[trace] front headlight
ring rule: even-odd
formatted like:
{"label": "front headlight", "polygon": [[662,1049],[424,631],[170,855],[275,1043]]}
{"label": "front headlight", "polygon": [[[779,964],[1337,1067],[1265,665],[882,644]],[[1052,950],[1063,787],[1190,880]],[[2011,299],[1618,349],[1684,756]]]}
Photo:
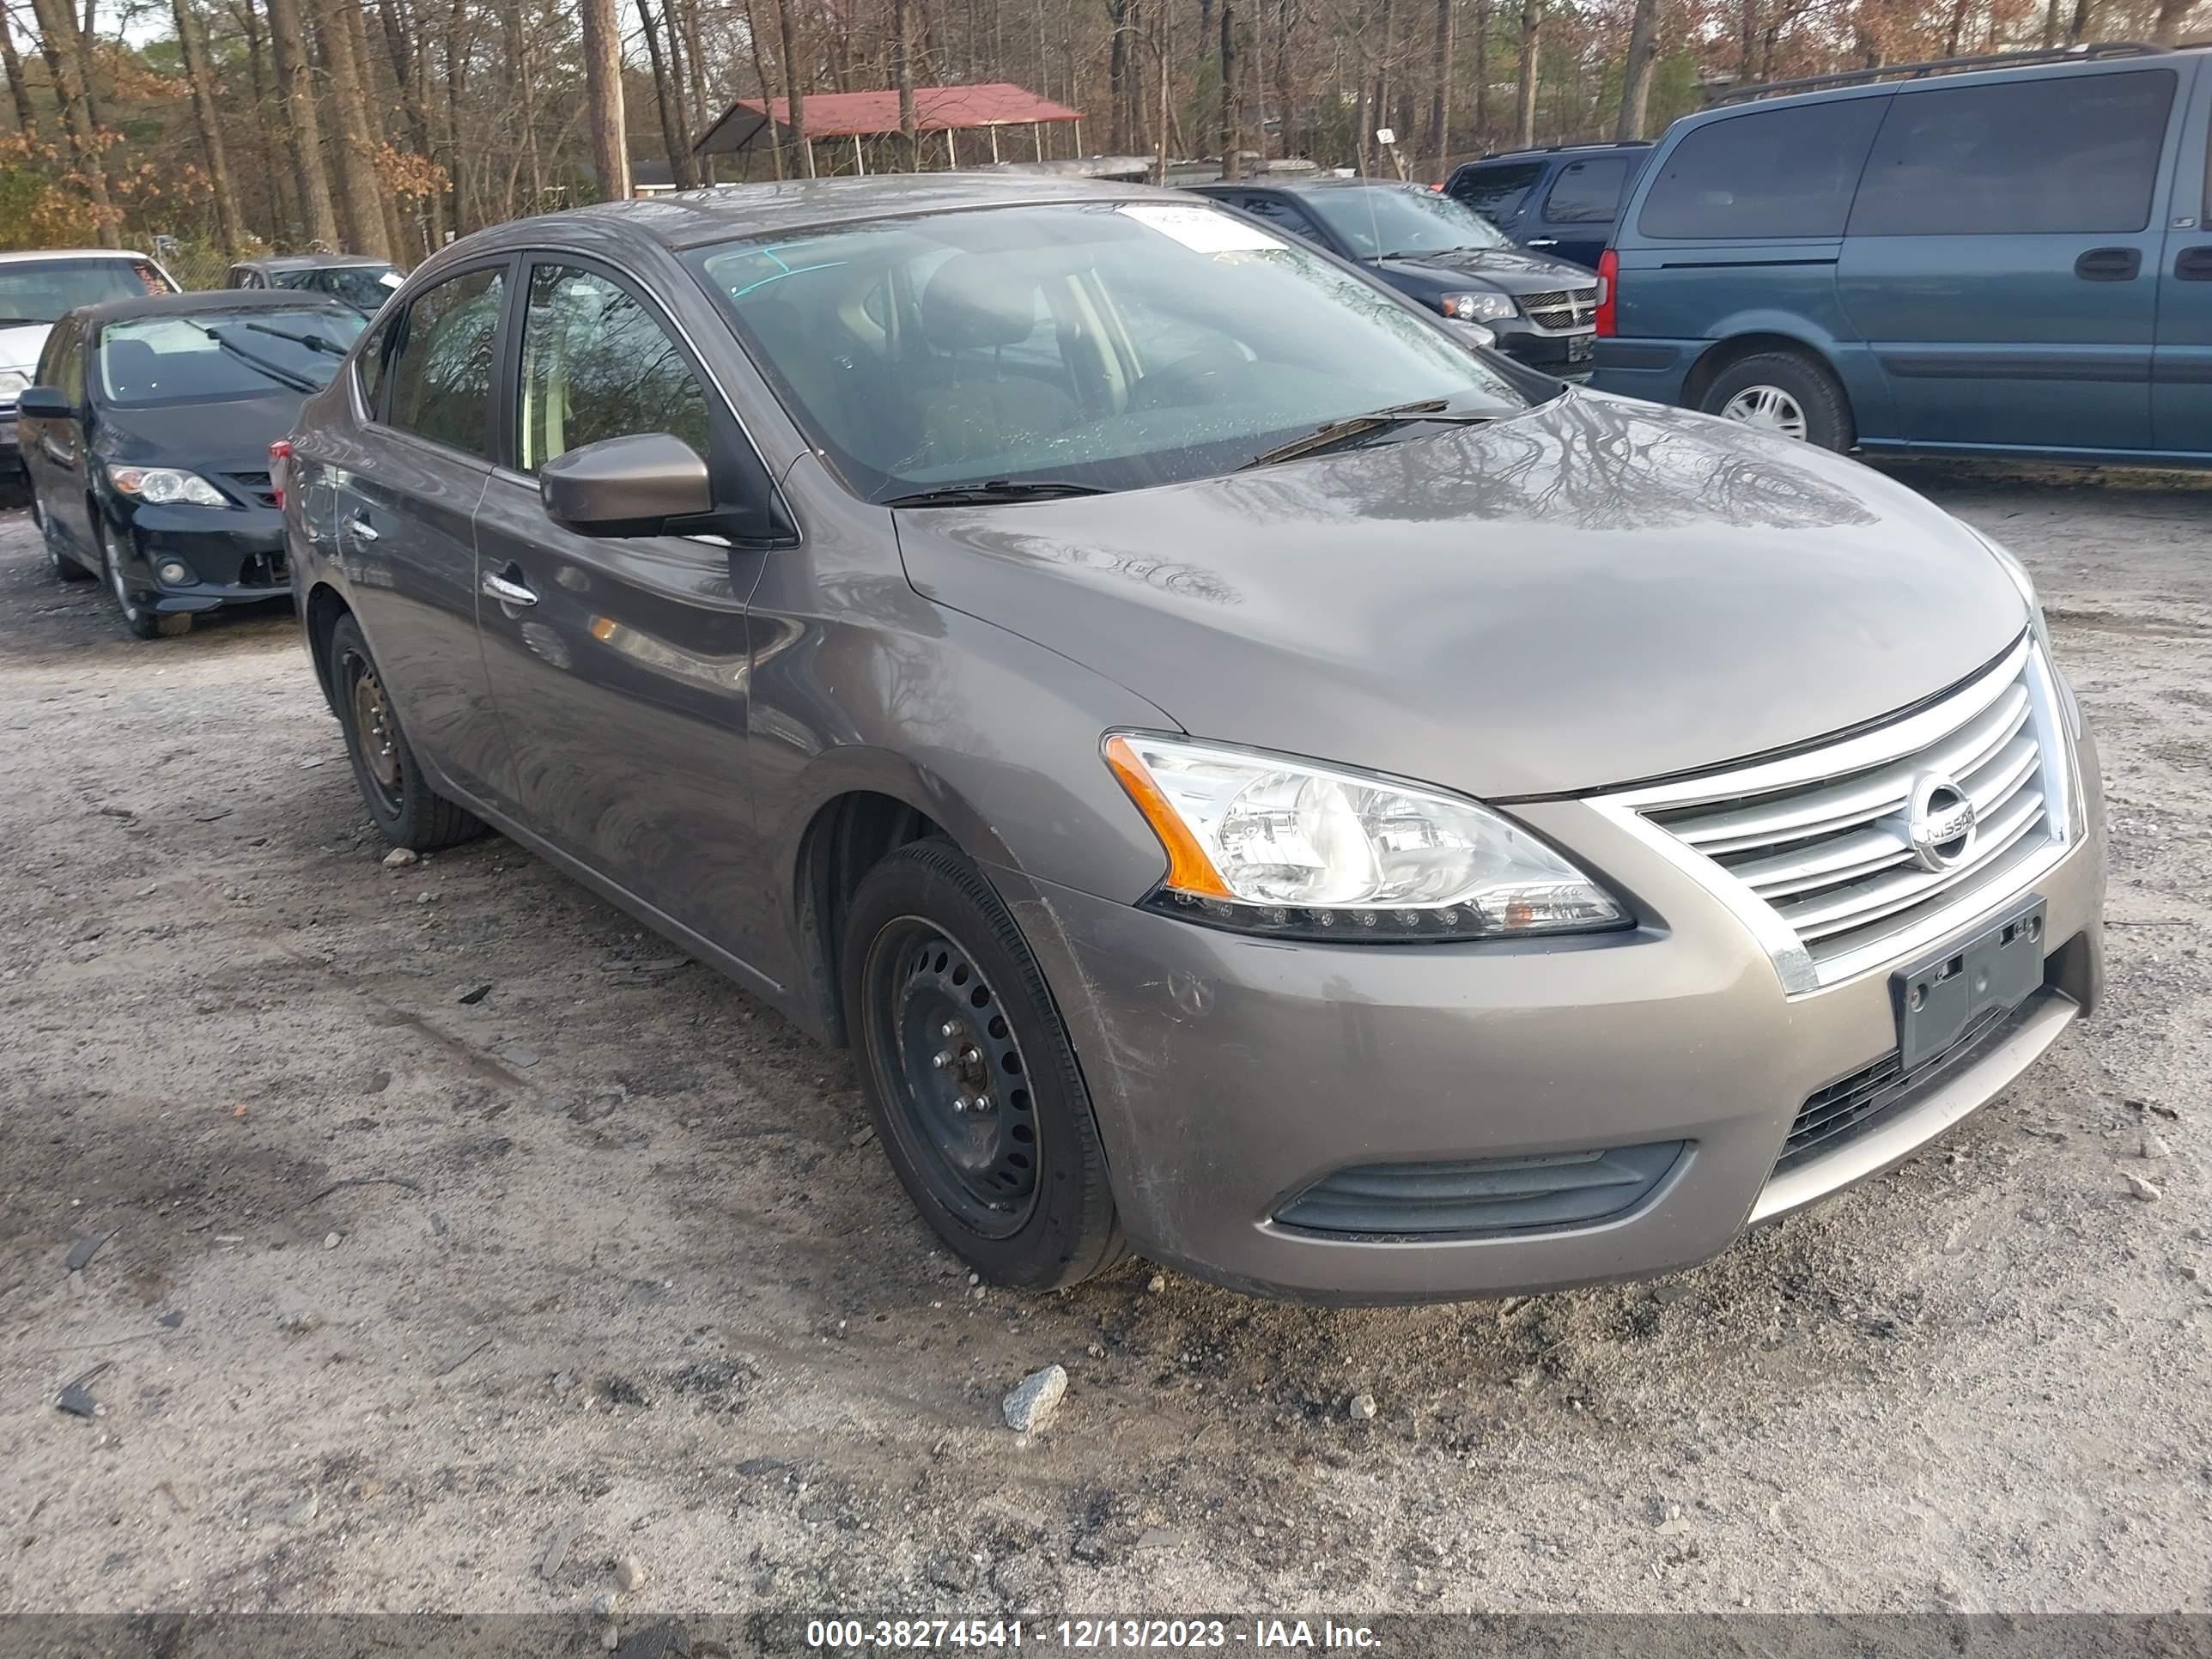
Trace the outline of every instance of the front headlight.
{"label": "front headlight", "polygon": [[106,473],[111,484],[120,492],[154,505],[185,503],[209,507],[229,507],[228,499],[198,474],[176,469],[110,466]]}
{"label": "front headlight", "polygon": [[1510,296],[1498,293],[1455,293],[1440,295],[1435,302],[1444,315],[1463,321],[1488,322],[1510,318],[1516,314],[1516,303]]}
{"label": "front headlight", "polygon": [[13,402],[31,382],[29,372],[19,368],[0,368],[0,401]]}
{"label": "front headlight", "polygon": [[1278,935],[1350,942],[1460,939],[1598,930],[1626,925],[1626,913],[1601,888],[1526,830],[1472,800],[1376,776],[1261,752],[1134,732],[1109,735],[1103,748],[1107,762],[1164,845],[1170,869],[1152,904],[1202,921]]}

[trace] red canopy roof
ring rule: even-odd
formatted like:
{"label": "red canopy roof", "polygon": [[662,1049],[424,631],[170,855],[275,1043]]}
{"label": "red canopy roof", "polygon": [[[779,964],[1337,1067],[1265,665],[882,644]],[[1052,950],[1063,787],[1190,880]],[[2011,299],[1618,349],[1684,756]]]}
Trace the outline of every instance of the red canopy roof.
{"label": "red canopy roof", "polygon": [[[930,131],[1080,120],[1081,112],[1006,82],[915,88],[914,94],[918,130]],[[900,131],[897,91],[887,90],[811,94],[803,100],[803,115],[809,138],[886,135]],[[778,127],[790,132],[787,100],[780,97],[765,104],[760,100],[737,100],[694,145],[696,153],[732,153],[755,141],[771,118]]]}

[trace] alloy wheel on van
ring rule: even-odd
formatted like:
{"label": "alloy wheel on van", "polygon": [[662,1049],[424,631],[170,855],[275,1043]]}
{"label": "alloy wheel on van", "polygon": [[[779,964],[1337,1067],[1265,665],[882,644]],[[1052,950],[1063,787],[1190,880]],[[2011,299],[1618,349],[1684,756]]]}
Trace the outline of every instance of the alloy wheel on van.
{"label": "alloy wheel on van", "polygon": [[1721,417],[1801,441],[1808,437],[1808,422],[1803,408],[1788,391],[1771,385],[1757,385],[1743,388],[1728,399],[1720,410]]}

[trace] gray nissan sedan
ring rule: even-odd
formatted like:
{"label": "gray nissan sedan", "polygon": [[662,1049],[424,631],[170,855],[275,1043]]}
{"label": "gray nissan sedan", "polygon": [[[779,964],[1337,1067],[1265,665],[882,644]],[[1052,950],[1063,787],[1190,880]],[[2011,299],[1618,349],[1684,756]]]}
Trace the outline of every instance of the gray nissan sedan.
{"label": "gray nissan sedan", "polygon": [[951,174],[744,187],[587,209],[496,228],[441,252],[386,306],[277,460],[299,611],[370,817],[394,844],[426,850],[496,827],[831,1042],[852,1045],[885,1155],[931,1228],[990,1279],[1036,1291],[1076,1283],[1133,1251],[1250,1290],[1346,1302],[1451,1298],[1666,1272],[1715,1255],[1743,1231],[1894,1164],[2000,1091],[2098,997],[2103,834],[2095,756],[2017,562],[1911,492],[1845,459],[1718,420],[1571,388],[1487,353],[1331,255],[1189,196],[1071,181]]}

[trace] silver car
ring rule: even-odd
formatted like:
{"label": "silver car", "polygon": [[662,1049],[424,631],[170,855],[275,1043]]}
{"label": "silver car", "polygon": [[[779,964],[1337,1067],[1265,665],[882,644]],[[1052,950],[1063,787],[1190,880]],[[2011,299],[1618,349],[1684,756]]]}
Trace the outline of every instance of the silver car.
{"label": "silver car", "polygon": [[415,272],[304,417],[279,470],[299,611],[371,818],[396,844],[427,849],[495,826],[854,1056],[885,1154],[929,1227],[992,1280],[1037,1290],[1078,1282],[1133,1251],[1247,1289],[1340,1301],[1449,1298],[1663,1272],[1712,1256],[1745,1229],[1893,1165],[2002,1090],[2098,996],[2103,872],[2096,759],[2017,563],[1904,487],[1832,454],[1699,416],[1573,389],[1496,356],[1330,254],[1188,196],[1063,180],[936,175],[730,189],[523,221],[460,240]]}

